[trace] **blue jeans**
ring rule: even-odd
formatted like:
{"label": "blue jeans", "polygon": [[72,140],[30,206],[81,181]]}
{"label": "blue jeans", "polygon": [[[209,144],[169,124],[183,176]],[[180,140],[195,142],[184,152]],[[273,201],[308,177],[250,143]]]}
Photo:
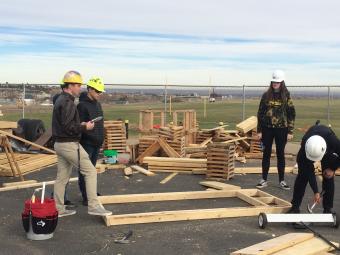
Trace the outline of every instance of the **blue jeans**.
{"label": "blue jeans", "polygon": [[[95,167],[97,160],[99,153],[100,147],[98,147],[86,144],[83,144],[82,146],[87,153],[88,153],[90,160]],[[83,200],[83,201],[87,201],[87,197],[86,188],[85,182],[84,175],[81,174],[79,170],[78,172],[78,176],[79,176],[78,182],[79,188],[81,192]]]}

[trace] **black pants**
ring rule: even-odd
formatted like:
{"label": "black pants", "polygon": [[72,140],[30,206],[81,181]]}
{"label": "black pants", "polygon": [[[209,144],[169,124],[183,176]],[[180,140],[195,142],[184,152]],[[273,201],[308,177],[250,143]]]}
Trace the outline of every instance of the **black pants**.
{"label": "black pants", "polygon": [[[83,145],[82,145],[84,149],[88,154],[91,161],[94,166],[96,165],[97,160],[100,148],[98,147],[85,144]],[[78,182],[79,188],[81,192],[83,200],[86,201],[87,201],[86,185],[85,183],[84,174],[83,176],[79,170],[78,172]]]}
{"label": "black pants", "polygon": [[270,161],[272,149],[272,145],[275,138],[277,160],[277,165],[279,177],[280,182],[284,180],[285,168],[285,157],[284,153],[287,140],[287,136],[288,132],[287,128],[270,128],[262,127],[262,141],[264,149],[263,151],[262,166],[262,179],[267,180],[269,170],[270,166]]}
{"label": "black pants", "polygon": [[[299,208],[302,202],[304,196],[307,183],[309,182],[312,188],[315,189],[316,182],[313,162],[307,159],[304,153],[299,152],[297,158],[298,168],[299,168],[297,177],[296,178],[294,186],[294,190],[292,204],[294,208]],[[323,178],[322,183],[322,188],[324,192],[323,198],[322,203],[323,201],[323,207],[325,210],[329,210],[333,208],[334,190],[334,177],[330,179]]]}

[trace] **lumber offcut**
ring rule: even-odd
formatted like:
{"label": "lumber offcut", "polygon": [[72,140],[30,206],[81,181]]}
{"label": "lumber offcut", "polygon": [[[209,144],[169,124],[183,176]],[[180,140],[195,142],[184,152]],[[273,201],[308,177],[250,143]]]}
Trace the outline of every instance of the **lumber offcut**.
{"label": "lumber offcut", "polygon": [[156,175],[154,173],[150,171],[145,169],[142,167],[136,165],[132,165],[131,168],[148,176],[151,176]]}

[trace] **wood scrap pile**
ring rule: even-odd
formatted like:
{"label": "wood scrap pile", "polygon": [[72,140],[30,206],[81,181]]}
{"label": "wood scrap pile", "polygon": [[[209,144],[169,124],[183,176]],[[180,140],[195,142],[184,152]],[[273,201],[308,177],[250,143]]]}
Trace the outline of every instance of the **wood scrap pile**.
{"label": "wood scrap pile", "polygon": [[126,132],[125,125],[123,121],[104,121],[104,128],[105,132],[104,147],[105,150],[115,150],[119,152],[119,153],[123,153],[126,152]]}
{"label": "wood scrap pile", "polygon": [[[20,176],[21,180],[23,180],[22,175],[39,170],[46,167],[53,165],[57,162],[57,157],[54,151],[37,144],[31,142],[7,132],[0,130],[0,146],[4,153],[0,153],[0,175],[3,176],[14,176],[12,177]],[[9,138],[15,139],[25,143],[49,153],[52,153],[52,155],[46,154],[28,154],[16,153],[14,152],[10,143]]]}
{"label": "wood scrap pile", "polygon": [[[256,244],[248,247],[231,253],[229,254],[234,255],[289,255],[296,254],[303,255],[326,254],[332,254],[327,252],[329,252],[335,249],[324,241],[315,236],[311,233],[290,233]],[[333,243],[337,246],[340,245],[337,243]]]}
{"label": "wood scrap pile", "polygon": [[144,164],[145,162],[148,166],[148,170],[154,172],[175,172],[179,173],[198,174],[206,173],[207,167],[207,160],[205,159],[198,159],[182,158],[160,157],[145,157],[143,161]]}
{"label": "wood scrap pile", "polygon": [[[28,154],[14,153],[14,157],[16,162],[18,165],[22,175],[24,175],[53,165],[57,163],[57,156],[55,155],[43,154]],[[10,176],[14,177],[18,176],[18,172],[14,175],[11,169],[11,165],[15,163],[13,161],[11,158],[9,161],[5,153],[0,153],[0,176]]]}

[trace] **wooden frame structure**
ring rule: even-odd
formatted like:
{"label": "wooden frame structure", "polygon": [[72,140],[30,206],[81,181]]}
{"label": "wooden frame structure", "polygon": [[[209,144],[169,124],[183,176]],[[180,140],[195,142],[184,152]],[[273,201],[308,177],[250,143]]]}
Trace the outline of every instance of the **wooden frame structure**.
{"label": "wooden frame structure", "polygon": [[165,116],[164,111],[160,110],[140,110],[139,117],[139,130],[142,132],[150,132],[154,131],[154,124],[159,123],[160,126],[163,127],[165,126]]}
{"label": "wooden frame structure", "polygon": [[[173,125],[177,126],[182,126],[183,126],[185,134],[185,141],[186,145],[188,144],[195,143],[196,138],[197,126],[197,122],[196,111],[194,110],[175,110],[177,111],[173,111]],[[180,125],[179,122],[179,115],[183,113],[182,124]]]}
{"label": "wooden frame structure", "polygon": [[102,204],[116,204],[127,203],[150,202],[165,201],[188,200],[200,199],[223,198],[239,198],[251,205],[247,207],[214,208],[210,209],[180,210],[139,213],[116,215],[114,215],[103,217],[107,226],[130,224],[152,223],[159,222],[181,221],[192,220],[227,218],[236,217],[257,216],[260,212],[271,213],[282,213],[288,211],[291,206],[289,202],[256,189],[235,189],[237,190],[201,191],[177,192],[160,193],[138,194],[122,195],[100,196],[99,199]]}

